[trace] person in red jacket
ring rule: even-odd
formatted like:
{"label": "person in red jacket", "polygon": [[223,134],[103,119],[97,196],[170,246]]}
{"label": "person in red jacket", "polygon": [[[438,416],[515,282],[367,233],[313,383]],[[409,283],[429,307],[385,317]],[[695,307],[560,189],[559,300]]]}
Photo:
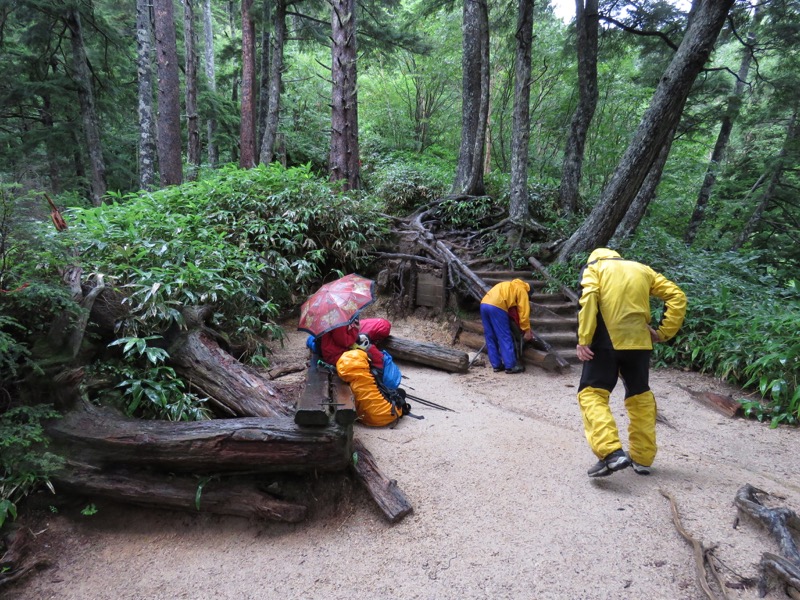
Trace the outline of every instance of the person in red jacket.
{"label": "person in red jacket", "polygon": [[319,346],[322,359],[326,364],[335,365],[343,353],[352,349],[359,341],[359,335],[366,335],[369,341],[367,352],[372,368],[383,370],[384,362],[382,351],[373,344],[383,340],[389,336],[391,325],[388,320],[378,318],[362,320],[357,316],[350,324],[338,327],[320,336],[319,341]]}

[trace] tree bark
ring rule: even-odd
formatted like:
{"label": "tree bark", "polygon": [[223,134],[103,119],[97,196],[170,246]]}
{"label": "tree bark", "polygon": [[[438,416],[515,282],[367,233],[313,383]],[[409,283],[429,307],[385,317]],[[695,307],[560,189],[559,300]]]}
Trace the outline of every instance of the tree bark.
{"label": "tree bark", "polygon": [[528,193],[527,184],[530,129],[530,116],[531,54],[533,14],[533,0],[519,0],[516,39],[514,103],[512,125],[510,202],[509,215],[512,222],[519,223],[528,216]]}
{"label": "tree bark", "polygon": [[153,0],[155,16],[155,43],[157,59],[158,95],[157,142],[161,187],[182,184],[182,170],[180,114],[179,74],[173,4],[171,0]]}
{"label": "tree bark", "polygon": [[[204,0],[203,9],[204,50],[206,85],[213,96],[216,92],[213,23],[211,7],[211,0]],[[217,150],[215,139],[217,124],[212,110],[212,113],[207,122],[207,145],[208,159],[209,163],[212,167],[216,167],[218,159]]]}
{"label": "tree bark", "polygon": [[148,467],[175,472],[202,474],[227,473],[253,473],[339,471],[348,468],[352,449],[352,429],[333,425],[322,428],[298,428],[290,417],[219,419],[194,422],[149,421],[127,418],[113,410],[85,404],[48,424],[47,431],[53,442],[52,450],[62,454],[72,462],[102,468],[118,465],[129,467]]}
{"label": "tree bark", "polygon": [[140,188],[148,191],[153,189],[155,181],[156,144],[154,132],[153,106],[152,33],[151,2],[147,0],[137,0],[137,65],[138,99],[139,142],[138,157],[139,183]]}
{"label": "tree bark", "polygon": [[782,147],[774,163],[769,181],[754,211],[730,250],[737,250],[741,248],[757,228],[764,213],[772,200],[789,161],[789,151],[791,147],[796,146],[800,132],[798,125],[798,108],[797,104],[787,127],[787,133]]}
{"label": "tree bark", "polygon": [[649,172],[629,209],[618,226],[612,239],[611,245],[615,247],[623,240],[633,234],[640,223],[650,203],[654,197],[670,152],[675,133],[673,129],[651,167]]}
{"label": "tree bark", "polygon": [[380,346],[392,355],[393,359],[404,360],[447,371],[463,373],[467,371],[469,358],[466,352],[427,342],[419,342],[390,335],[387,339],[381,342]]}
{"label": "tree bark", "polygon": [[204,332],[195,330],[178,338],[169,346],[170,365],[201,395],[209,398],[213,405],[228,415],[243,416],[277,417],[290,414],[291,409],[271,383],[224,351]]}
{"label": "tree bark", "polygon": [[174,509],[183,511],[221,514],[293,523],[302,521],[306,517],[307,508],[302,505],[277,499],[259,490],[254,483],[212,480],[201,485],[199,478],[171,475],[155,475],[145,472],[118,471],[112,472],[101,472],[77,468],[62,471],[52,478],[55,487],[73,493],[103,497],[122,502],[143,506]]}
{"label": "tree bark", "polygon": [[200,155],[201,149],[200,145],[199,118],[197,104],[197,64],[194,4],[195,0],[183,0],[184,12],[185,86],[186,84],[185,97],[187,128],[187,160],[190,170],[188,178],[194,180],[201,162]]}
{"label": "tree bark", "polygon": [[332,41],[332,93],[331,144],[329,164],[331,181],[343,181],[345,190],[360,189],[360,169],[357,101],[357,81],[356,4],[355,0],[330,0],[331,5]]}
{"label": "tree bark", "polygon": [[255,39],[255,25],[251,13],[254,0],[242,0],[242,79],[241,102],[240,139],[240,153],[239,166],[246,169],[254,167],[256,163],[256,100]]}
{"label": "tree bark", "polygon": [[359,440],[355,439],[352,444],[354,449],[352,467],[354,472],[390,523],[396,523],[412,512],[413,508],[397,485],[397,481],[388,479],[379,469],[373,456]]}
{"label": "tree bark", "polygon": [[576,253],[589,251],[599,246],[605,245],[612,236],[639,190],[652,164],[670,132],[678,124],[684,104],[694,81],[708,59],[734,0],[697,0],[685,35],[673,59],[663,75],[651,101],[629,145],[596,206],[584,222],[563,245],[556,260],[563,263]]}
{"label": "tree bark", "polygon": [[577,211],[583,160],[587,135],[597,104],[599,95],[597,81],[597,62],[599,21],[598,12],[598,0],[576,0],[576,17],[579,101],[572,118],[571,126],[564,157],[561,183],[559,193],[561,211],[565,214],[571,214]]}
{"label": "tree bark", "polygon": [[[727,107],[721,122],[720,128],[703,181],[697,198],[695,207],[689,221],[683,240],[688,244],[692,244],[699,228],[703,224],[708,203],[714,188],[717,176],[726,151],[734,123],[738,117],[740,111],[745,83],[749,73],[749,69],[752,58],[752,48],[755,43],[755,35],[752,30],[748,35],[748,44],[743,50],[743,54],[739,69],[732,93],[728,100]],[[760,11],[754,18],[754,28],[760,21]]]}
{"label": "tree bark", "polygon": [[275,144],[277,137],[280,113],[280,98],[282,83],[285,38],[286,34],[286,0],[275,0],[273,28],[273,36],[271,52],[271,61],[268,98],[268,105],[266,109],[266,124],[260,152],[260,163],[269,164],[273,161]]}
{"label": "tree bark", "polygon": [[462,97],[462,121],[461,140],[456,175],[452,193],[470,196],[484,195],[485,191],[483,176],[483,162],[488,121],[489,93],[489,48],[488,7],[485,0],[465,0],[463,12]]}
{"label": "tree bark", "polygon": [[77,88],[88,155],[91,172],[91,201],[94,206],[101,206],[107,188],[106,173],[101,140],[90,72],[87,60],[80,15],[77,9],[69,9],[66,13],[64,19],[70,31],[74,74],[73,79]]}
{"label": "tree bark", "polygon": [[264,134],[266,129],[267,113],[269,102],[269,95],[270,77],[269,73],[271,57],[270,49],[271,43],[270,24],[272,20],[271,15],[271,0],[262,0],[262,23],[260,40],[259,89],[258,111],[256,148],[260,151],[263,141]]}

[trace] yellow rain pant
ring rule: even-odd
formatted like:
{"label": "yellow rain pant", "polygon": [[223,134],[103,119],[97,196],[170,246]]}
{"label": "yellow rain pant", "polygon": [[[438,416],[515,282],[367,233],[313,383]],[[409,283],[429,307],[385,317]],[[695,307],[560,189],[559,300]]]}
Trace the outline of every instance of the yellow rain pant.
{"label": "yellow rain pant", "polygon": [[648,391],[626,398],[625,404],[629,417],[629,452],[632,460],[646,466],[651,466],[657,453],[656,434],[656,423],[657,405],[652,391]]}
{"label": "yellow rain pant", "polygon": [[[616,423],[609,406],[610,392],[601,388],[586,387],[577,394],[584,425],[585,436],[593,452],[599,459],[603,459],[613,452],[622,448]],[[648,391],[626,398],[625,404],[629,417],[629,451],[632,459],[639,464],[649,466],[653,463],[657,449],[655,437],[656,405],[652,391]]]}

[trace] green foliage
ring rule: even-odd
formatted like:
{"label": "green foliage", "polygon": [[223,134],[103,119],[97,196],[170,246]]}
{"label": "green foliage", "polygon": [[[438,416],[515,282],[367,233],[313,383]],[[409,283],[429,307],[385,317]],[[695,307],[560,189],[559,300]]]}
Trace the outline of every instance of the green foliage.
{"label": "green foliage", "polygon": [[63,463],[61,458],[47,451],[48,440],[44,433],[42,421],[60,416],[51,405],[25,406],[14,408],[0,414],[0,528],[8,518],[15,519],[17,512],[16,506],[22,498],[41,485],[47,485],[52,488],[49,482],[49,476],[59,469]]}
{"label": "green foliage", "polygon": [[737,253],[688,250],[681,242],[650,228],[636,236],[629,247],[621,251],[623,256],[646,262],[680,285],[689,299],[686,322],[674,340],[669,343],[656,345],[654,352],[655,364],[679,366],[711,374],[746,388],[755,389],[763,400],[744,402],[747,412],[776,426],[781,423],[797,424],[800,417],[800,347],[796,334],[800,316],[797,289],[787,282],[775,279],[765,267],[758,253]]}
{"label": "green foliage", "polygon": [[146,338],[122,338],[112,342],[109,346],[123,346],[123,363],[117,367],[107,368],[108,374],[120,381],[115,387],[101,394],[102,399],[114,403],[121,403],[125,413],[134,417],[180,421],[196,421],[210,418],[210,411],[204,406],[207,400],[185,391],[185,383],[178,377],[173,369],[163,364],[169,357],[167,350],[151,344],[160,340],[160,336],[150,336]]}
{"label": "green foliage", "polygon": [[430,203],[446,193],[453,176],[452,165],[429,154],[419,154],[394,152],[384,156],[375,153],[365,162],[362,174],[366,185],[370,186],[374,194],[384,202],[386,211],[395,214],[408,213],[419,207]]}
{"label": "green foliage", "polygon": [[159,191],[126,196],[113,205],[71,211],[71,236],[88,271],[113,274],[112,283],[125,295],[130,312],[118,326],[122,335],[141,338],[162,333],[171,325],[184,326],[181,306],[214,305],[214,324],[230,336],[233,343],[244,343],[255,350],[259,336],[281,337],[274,320],[280,311],[289,307],[331,269],[356,270],[368,261],[368,251],[385,230],[381,220],[373,218],[370,203],[360,196],[340,194],[312,173],[309,166],[287,169],[276,164],[244,171],[228,166],[199,181]]}

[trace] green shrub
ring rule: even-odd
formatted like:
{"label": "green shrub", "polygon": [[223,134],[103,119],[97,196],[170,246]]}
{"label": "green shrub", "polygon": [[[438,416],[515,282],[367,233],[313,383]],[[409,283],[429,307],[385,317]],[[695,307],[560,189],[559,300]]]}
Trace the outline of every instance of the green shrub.
{"label": "green shrub", "polygon": [[15,519],[17,514],[17,504],[28,494],[41,485],[47,485],[53,490],[48,478],[63,465],[63,459],[46,451],[48,441],[44,433],[42,421],[60,416],[51,405],[30,406],[23,406],[14,408],[0,414],[0,528],[8,518]]}

